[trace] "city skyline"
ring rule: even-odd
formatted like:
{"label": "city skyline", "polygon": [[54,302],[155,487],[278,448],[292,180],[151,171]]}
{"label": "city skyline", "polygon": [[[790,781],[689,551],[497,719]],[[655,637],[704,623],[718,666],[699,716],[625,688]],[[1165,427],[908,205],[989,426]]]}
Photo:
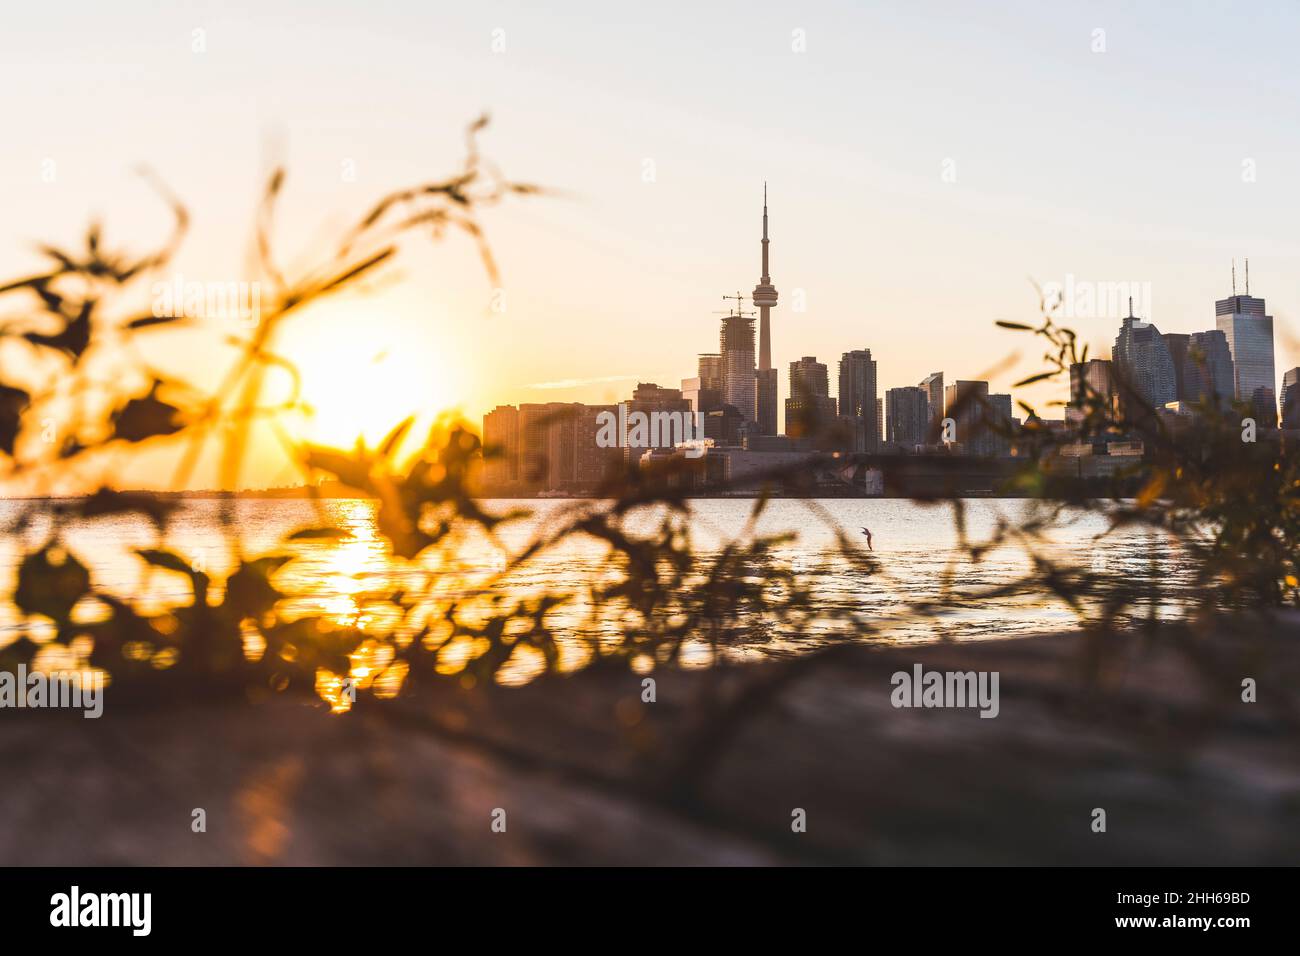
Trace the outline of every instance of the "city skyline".
{"label": "city skyline", "polygon": [[[991,393],[988,380],[959,378],[944,388],[944,370],[928,374],[918,385],[882,389],[871,349],[851,349],[841,354],[836,394],[831,395],[828,365],[811,354],[789,363],[788,385],[782,402],[771,357],[771,311],[779,299],[771,279],[768,190],[764,181],[761,242],[761,278],[751,297],[758,312],[745,312],[742,294],[721,297],[737,304],[722,313],[718,353],[698,353],[697,376],[682,378],[680,390],[638,377],[638,390],[653,389],[682,398],[698,417],[726,407],[734,410],[741,430],[726,441],[711,433],[707,440],[739,445],[747,427],[757,436],[806,437],[808,422],[836,417],[856,419],[860,434],[844,447],[851,452],[874,452],[882,441],[895,447],[928,444],[924,423],[932,422],[955,404],[968,405],[967,396],[976,396],[1006,422],[1025,414],[1009,393]],[[1069,407],[1054,406],[1035,409],[1045,421],[1065,421],[1084,398],[1083,383],[1099,394],[1117,396],[1112,363],[1121,366],[1136,395],[1154,408],[1179,414],[1209,396],[1223,407],[1235,400],[1254,404],[1262,423],[1280,421],[1272,318],[1263,298],[1250,296],[1249,259],[1245,260],[1245,295],[1238,295],[1235,258],[1230,267],[1232,296],[1215,301],[1216,328],[1191,332],[1164,332],[1136,315],[1133,295],[1127,295],[1127,312],[1109,355],[1072,367],[1065,382]],[[1078,291],[1074,284],[1045,293],[1055,319],[1072,318],[1069,297]],[[1011,445],[997,436],[984,436],[969,447],[969,454],[1006,455]],[[959,414],[958,430],[964,432],[984,414],[971,406]],[[548,407],[605,408],[584,403],[551,402]],[[756,346],[753,316],[761,316]],[[520,403],[519,408],[545,408],[544,404]],[[774,425],[769,426],[763,408],[766,401]],[[901,425],[894,422],[895,413],[906,419]],[[776,428],[777,407],[784,409]],[[496,406],[493,416],[510,406]]]}
{"label": "city skyline", "polygon": [[[395,885],[460,869],[567,867],[622,873],[633,869],[852,870],[841,896],[813,892],[819,909],[861,924],[860,873],[881,881],[873,917],[930,943],[932,925],[1026,940],[1158,928],[1221,932],[1282,923],[1264,876],[1300,855],[1300,456],[1300,125],[1300,0],[1203,3],[924,0],[662,0],[653,4],[295,0],[112,3],[12,4],[0,35],[0,103],[11,133],[0,158],[0,749],[9,758],[0,861],[18,869],[6,915],[19,938],[60,928],[183,939],[214,925],[266,937],[232,893],[183,886],[195,868],[246,881],[251,872],[396,868]],[[259,898],[285,936],[392,948],[393,928],[430,908],[427,879],[340,924],[316,889]],[[539,878],[521,913],[569,921],[580,884]],[[1195,871],[1188,882],[1144,878],[1153,867]],[[499,913],[503,895],[461,890]],[[645,921],[617,913],[622,939]]]}
{"label": "city skyline", "polygon": [[[1300,184],[1284,172],[1300,152],[1300,132],[1281,122],[1300,98],[1287,40],[1300,26],[1300,10],[1277,4],[1236,20],[1194,8],[1171,19],[1115,2],[1075,11],[1020,4],[974,16],[956,3],[925,14],[901,4],[857,10],[782,2],[701,10],[668,2],[644,13],[638,26],[611,23],[593,6],[554,14],[507,2],[486,11],[434,11],[400,2],[369,12],[362,31],[353,13],[330,5],[256,21],[236,7],[143,14],[72,2],[64,15],[26,7],[0,43],[0,91],[25,145],[0,157],[0,186],[10,232],[0,251],[6,275],[29,275],[36,241],[73,245],[96,216],[112,242],[142,249],[166,231],[166,209],[134,171],[144,159],[190,209],[196,226],[173,271],[211,282],[245,279],[250,228],[265,175],[281,161],[289,171],[275,239],[292,264],[323,227],[362,212],[370,196],[456,168],[467,122],[486,108],[494,116],[482,149],[509,174],[558,191],[489,211],[483,224],[502,273],[499,297],[466,241],[409,249],[400,259],[403,280],[321,308],[283,332],[282,349],[303,358],[305,394],[322,412],[307,438],[347,445],[359,430],[373,443],[407,413],[457,405],[473,421],[498,404],[556,400],[607,404],[623,400],[640,380],[676,385],[711,338],[719,292],[754,288],[754,206],[765,179],[778,200],[780,304],[773,310],[772,365],[869,346],[881,360],[879,391],[914,385],[937,368],[1001,391],[1036,369],[1037,347],[992,323],[1033,320],[1039,303],[1032,283],[1138,283],[1152,292],[1146,318],[1168,332],[1210,329],[1208,304],[1227,295],[1229,262],[1248,255],[1274,315],[1278,373],[1300,363],[1290,332],[1300,299],[1292,263],[1300,249],[1285,211],[1300,208]],[[205,386],[220,337],[193,340],[178,332],[162,335],[150,358]],[[1098,310],[1071,321],[1094,355],[1105,354],[1123,312]],[[82,110],[102,84],[100,49],[111,42],[120,101],[113,110]],[[258,446],[250,485],[289,480],[294,470],[278,452]],[[1068,393],[1056,382],[1013,394],[1038,406]],[[385,65],[361,75],[335,66],[359,56]],[[1124,148],[1125,129],[1147,130],[1141,152]],[[373,395],[368,411],[345,406],[346,393]],[[305,51],[291,71],[280,56],[286,45]],[[127,476],[146,485],[156,460]],[[214,484],[205,462],[193,483]],[[1246,69],[1231,51],[1251,48]]]}

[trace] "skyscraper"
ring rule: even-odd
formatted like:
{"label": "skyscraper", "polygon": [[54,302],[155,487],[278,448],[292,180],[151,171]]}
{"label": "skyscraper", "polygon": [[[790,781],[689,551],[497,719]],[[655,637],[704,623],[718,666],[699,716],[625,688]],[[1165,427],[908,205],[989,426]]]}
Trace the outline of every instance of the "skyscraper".
{"label": "skyscraper", "polygon": [[1251,397],[1251,403],[1253,416],[1259,426],[1267,428],[1276,428],[1278,424],[1277,403],[1273,389],[1261,386],[1256,388]]}
{"label": "skyscraper", "polygon": [[[1154,409],[1162,409],[1167,403],[1177,401],[1177,381],[1173,360],[1161,334],[1154,324],[1140,321],[1132,313],[1132,302],[1130,298],[1130,314],[1123,321],[1122,327],[1116,339],[1112,355],[1113,372],[1120,378],[1119,388],[1121,403],[1125,405],[1130,397],[1129,392]],[[1139,407],[1131,410],[1136,414],[1142,411]]]}
{"label": "skyscraper", "polygon": [[712,389],[721,392],[723,388],[723,371],[721,354],[701,353],[698,357],[698,374],[700,381],[700,388],[705,389]]}
{"label": "skyscraper", "polygon": [[862,439],[860,446],[863,451],[876,451],[880,429],[878,418],[877,364],[868,348],[843,353],[839,365],[839,415],[857,419],[860,424]]}
{"label": "skyscraper", "polygon": [[1246,295],[1237,295],[1234,270],[1233,294],[1229,298],[1216,301],[1216,327],[1225,334],[1233,363],[1235,398],[1251,402],[1257,389],[1265,388],[1272,392],[1276,389],[1272,316],[1267,315],[1265,299],[1251,297],[1249,293],[1249,276],[1247,263]]}
{"label": "skyscraper", "polygon": [[700,354],[698,358],[698,377],[682,380],[682,396],[691,402],[693,411],[699,416],[715,410],[723,404],[721,356],[717,354]]}
{"label": "skyscraper", "polygon": [[1225,334],[1216,329],[1190,334],[1183,376],[1186,394],[1180,394],[1180,400],[1195,402],[1208,399],[1222,409],[1228,408],[1233,401],[1235,390],[1232,358]]}
{"label": "skyscraper", "polygon": [[[638,383],[634,389],[632,399],[621,403],[627,407],[628,421],[637,412],[644,413],[649,421],[657,415],[693,411],[690,401],[683,397],[681,390],[661,387],[654,383]],[[634,445],[630,436],[624,454],[626,462],[638,461],[648,448],[673,448],[674,435],[671,429],[663,430],[651,429],[645,444]]]}
{"label": "skyscraper", "polygon": [[755,339],[753,313],[747,313],[738,307],[723,317],[720,332],[720,346],[723,402],[733,406],[740,412],[745,422],[756,422],[756,378],[754,360]]}
{"label": "skyscraper", "polygon": [[889,443],[896,445],[907,451],[925,443],[929,427],[929,397],[926,390],[918,386],[892,388],[885,392],[886,438]]}
{"label": "skyscraper", "polygon": [[1112,414],[1118,410],[1116,389],[1112,374],[1111,360],[1091,359],[1086,362],[1072,364],[1070,368],[1070,400],[1065,416],[1067,421],[1077,421],[1083,419],[1091,402],[1102,402]]}
{"label": "skyscraper", "polygon": [[758,360],[756,376],[756,412],[759,434],[775,436],[777,424],[777,373],[771,362],[771,344],[770,311],[778,302],[778,293],[771,281],[769,273],[769,247],[766,184],[764,184],[763,227],[761,243],[761,277],[752,294],[752,300],[760,315]]}
{"label": "skyscraper", "polygon": [[995,393],[988,396],[988,407],[985,413],[986,420],[991,426],[988,430],[988,454],[998,457],[1008,457],[1011,452],[1011,430],[1013,422],[1011,394],[1005,393]]}
{"label": "skyscraper", "polygon": [[807,438],[814,437],[826,430],[835,419],[836,405],[835,400],[829,396],[828,367],[811,356],[806,356],[789,365],[789,396],[785,403],[785,430],[787,435],[794,438]]}
{"label": "skyscraper", "polygon": [[483,441],[485,456],[485,479],[489,487],[496,489],[510,485],[519,479],[520,433],[519,409],[514,406],[498,406],[483,417]]}
{"label": "skyscraper", "polygon": [[944,417],[944,377],[942,372],[936,372],[930,374],[919,383],[919,387],[927,393],[928,412],[930,426]]}
{"label": "skyscraper", "polygon": [[527,403],[519,405],[519,479],[539,490],[557,490],[575,479],[577,464],[576,420],[582,405],[575,403]]}
{"label": "skyscraper", "polygon": [[953,419],[955,423],[955,439],[964,454],[975,456],[993,456],[998,450],[997,440],[988,427],[988,422],[991,418],[987,381],[973,381],[959,380],[945,388],[945,416]]}
{"label": "skyscraper", "polygon": [[1188,392],[1185,380],[1185,376],[1190,340],[1190,335],[1185,333],[1163,333],[1163,338],[1174,366],[1175,376],[1175,399],[1179,401],[1190,401],[1191,397]]}
{"label": "skyscraper", "polygon": [[1282,381],[1281,404],[1282,410],[1281,427],[1288,429],[1300,429],[1300,366],[1287,371],[1284,375]]}

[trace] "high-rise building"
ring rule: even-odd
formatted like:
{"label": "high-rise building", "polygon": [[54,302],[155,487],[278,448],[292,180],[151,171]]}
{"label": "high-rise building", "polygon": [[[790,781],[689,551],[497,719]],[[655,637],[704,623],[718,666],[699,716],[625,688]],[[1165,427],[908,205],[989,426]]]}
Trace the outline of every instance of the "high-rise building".
{"label": "high-rise building", "polygon": [[698,358],[698,376],[682,380],[682,397],[691,402],[692,409],[699,415],[718,409],[723,403],[723,393],[721,356],[717,354],[701,354]]}
{"label": "high-rise building", "polygon": [[927,393],[928,413],[931,428],[944,417],[944,377],[942,372],[936,372],[926,376],[918,386]]}
{"label": "high-rise building", "polygon": [[1276,428],[1278,423],[1277,403],[1273,389],[1264,387],[1257,387],[1251,397],[1250,404],[1252,408],[1253,416],[1260,427]]}
{"label": "high-rise building", "polygon": [[617,415],[618,407],[613,405],[594,406],[577,403],[546,403],[498,407],[484,417],[484,444],[503,453],[486,461],[485,482],[489,490],[541,491],[545,490],[592,491],[621,468],[625,449],[617,446],[603,447],[598,437],[602,432],[601,412]]}
{"label": "high-rise building", "polygon": [[1072,364],[1070,368],[1070,401],[1065,414],[1066,421],[1077,421],[1082,419],[1090,402],[1102,402],[1113,415],[1118,409],[1118,398],[1113,377],[1111,360],[1091,359],[1086,362]]}
{"label": "high-rise building", "polygon": [[827,366],[811,356],[806,356],[789,365],[789,397],[785,403],[785,431],[787,436],[794,438],[809,438],[817,435],[830,426],[836,416],[836,402],[829,395],[829,382]]}
{"label": "high-rise building", "polygon": [[737,446],[741,444],[743,427],[745,423],[742,416],[734,406],[724,405],[704,414],[702,423],[704,438],[712,440],[717,446]]}
{"label": "high-rise building", "polygon": [[986,420],[991,426],[988,431],[988,440],[989,454],[996,457],[1008,457],[1011,452],[1012,437],[1011,430],[1013,423],[1011,395],[1006,393],[995,393],[988,396],[988,407],[986,411]]}
{"label": "high-rise building", "polygon": [[1225,334],[1219,329],[1191,334],[1184,362],[1183,382],[1185,391],[1180,393],[1179,400],[1195,403],[1206,399],[1223,409],[1229,408],[1234,398],[1235,388],[1232,358]]}
{"label": "high-rise building", "polygon": [[1154,324],[1140,321],[1132,313],[1132,300],[1130,299],[1130,314],[1123,321],[1122,327],[1116,339],[1112,355],[1112,370],[1119,380],[1117,384],[1122,405],[1126,408],[1130,393],[1141,401],[1132,410],[1133,414],[1139,414],[1142,402],[1154,409],[1162,409],[1167,403],[1177,401],[1177,381],[1172,358],[1161,334]]}
{"label": "high-rise building", "polygon": [[829,397],[829,379],[827,366],[812,356],[807,356],[789,364],[789,385],[792,397],[801,396]]}
{"label": "high-rise building", "polygon": [[1191,401],[1186,387],[1185,374],[1190,339],[1190,335],[1185,333],[1163,333],[1163,338],[1174,366],[1175,376],[1175,395],[1177,401]]}
{"label": "high-rise building", "polygon": [[520,431],[519,410],[514,406],[498,406],[483,417],[483,442],[486,455],[484,470],[484,479],[489,488],[500,489],[519,480]]}
{"label": "high-rise building", "polygon": [[[656,421],[655,416],[667,413],[675,416],[683,412],[690,413],[694,410],[680,390],[662,387],[654,383],[637,383],[632,399],[624,402],[628,421],[632,421],[633,413],[643,412],[649,421]],[[637,461],[649,449],[662,448],[673,449],[675,437],[686,441],[685,427],[680,427],[675,431],[671,428],[651,427],[645,443],[633,447],[629,433],[629,443],[624,452],[625,461]],[[692,422],[692,433],[688,438],[694,438],[694,426]]]}
{"label": "high-rise building", "polygon": [[929,397],[926,389],[916,386],[888,389],[885,394],[885,406],[886,438],[888,442],[908,451],[926,443],[929,426]]}
{"label": "high-rise building", "polygon": [[854,450],[873,451],[877,449],[881,428],[879,423],[877,384],[877,364],[868,348],[843,353],[839,365],[839,415],[859,420],[862,439],[861,447]]}
{"label": "high-rise building", "polygon": [[741,414],[746,422],[755,422],[757,413],[756,402],[757,396],[754,342],[755,335],[753,313],[747,313],[738,308],[723,317],[720,332],[720,354],[722,370],[722,382],[723,402],[734,406]]}
{"label": "high-rise building", "polygon": [[988,457],[998,452],[998,444],[988,425],[991,417],[987,382],[959,380],[945,387],[945,417],[953,419],[955,424],[955,442],[965,455]]}
{"label": "high-rise building", "polygon": [[603,447],[599,440],[602,429],[602,413],[617,417],[618,405],[580,405],[575,415],[574,421],[576,454],[573,481],[577,490],[590,492],[596,490],[605,481],[620,471],[625,459],[625,450],[620,447]]}
{"label": "high-rise building", "polygon": [[723,388],[723,368],[721,355],[714,353],[703,353],[698,356],[697,370],[701,388],[717,390],[720,394]]}
{"label": "high-rise building", "polygon": [[1216,327],[1225,334],[1233,363],[1235,398],[1251,402],[1257,389],[1266,388],[1272,392],[1276,390],[1273,332],[1273,317],[1266,314],[1265,299],[1250,297],[1248,266],[1247,262],[1246,295],[1237,295],[1234,268],[1233,294],[1229,298],[1216,301]]}
{"label": "high-rise building", "polygon": [[1282,381],[1281,403],[1282,413],[1282,427],[1288,429],[1300,429],[1300,366],[1284,373]]}
{"label": "high-rise building", "polygon": [[540,490],[558,490],[575,480],[577,465],[576,419],[581,405],[574,403],[556,403],[523,403],[519,407],[519,477],[521,481]]}
{"label": "high-rise building", "polygon": [[689,402],[693,411],[699,412],[703,411],[700,396],[701,389],[699,377],[681,379],[681,393],[684,399]]}
{"label": "high-rise building", "polygon": [[759,312],[759,343],[756,380],[756,419],[760,435],[775,435],[777,431],[777,374],[771,360],[771,340],[770,311],[778,303],[778,292],[772,283],[769,271],[769,251],[767,199],[765,182],[764,186],[763,223],[761,245],[761,277],[752,294],[752,302]]}

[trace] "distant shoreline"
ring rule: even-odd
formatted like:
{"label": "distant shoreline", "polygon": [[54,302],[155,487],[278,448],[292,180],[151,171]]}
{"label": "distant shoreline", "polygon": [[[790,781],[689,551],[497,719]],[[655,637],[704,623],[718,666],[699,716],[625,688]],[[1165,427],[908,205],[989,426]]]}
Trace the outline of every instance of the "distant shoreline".
{"label": "distant shoreline", "polygon": [[[306,489],[273,489],[230,492],[226,491],[155,491],[131,489],[118,492],[123,495],[149,497],[164,500],[378,500],[375,496],[353,491],[344,492],[314,493]],[[811,500],[916,500],[918,496],[902,494],[793,494],[774,492],[745,491],[737,493],[693,492],[683,495],[688,499],[715,500],[751,500],[763,497],[774,499]],[[479,500],[608,500],[606,496],[583,494],[506,494],[493,493],[474,496]],[[75,495],[26,495],[0,496],[0,501],[70,502],[85,501],[91,494]],[[1018,493],[968,491],[955,496],[964,499],[1027,499],[1041,496]]]}

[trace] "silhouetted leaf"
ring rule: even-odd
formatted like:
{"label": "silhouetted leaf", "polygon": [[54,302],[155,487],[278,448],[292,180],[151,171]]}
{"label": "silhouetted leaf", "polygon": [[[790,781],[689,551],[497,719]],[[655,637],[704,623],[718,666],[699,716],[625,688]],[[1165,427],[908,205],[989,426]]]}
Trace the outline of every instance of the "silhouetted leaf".
{"label": "silhouetted leaf", "polygon": [[79,359],[89,345],[91,334],[91,316],[94,306],[94,301],[86,301],[76,317],[66,321],[63,329],[56,334],[50,335],[34,332],[25,333],[24,337],[33,344],[62,351],[74,359]]}
{"label": "silhouetted leaf", "polygon": [[321,446],[308,446],[305,457],[307,466],[332,474],[342,483],[358,490],[366,491],[373,490],[370,476],[372,462],[363,449],[358,449],[351,455],[341,451]]}
{"label": "silhouetted leaf", "polygon": [[1013,387],[1017,388],[1025,386],[1033,383],[1051,378],[1057,373],[1053,372],[1043,372],[1025,378],[1015,383]]}
{"label": "silhouetted leaf", "polygon": [[303,528],[288,535],[288,540],[342,540],[352,536],[344,529],[328,527]]}
{"label": "silhouetted leaf", "polygon": [[185,426],[178,420],[180,409],[157,398],[154,393],[157,387],[156,382],[154,389],[144,397],[129,400],[126,405],[116,411],[113,416],[113,437],[130,442],[140,442],[152,437],[174,434]]}
{"label": "silhouetted leaf", "polygon": [[148,563],[155,566],[188,575],[195,573],[191,564],[172,552],[158,549],[136,549],[136,553]]}
{"label": "silhouetted leaf", "polygon": [[60,623],[66,622],[74,605],[90,591],[90,572],[71,554],[49,546],[28,555],[20,563],[13,598],[15,605],[28,614],[42,614]]}
{"label": "silhouetted leaf", "polygon": [[136,318],[126,323],[125,328],[135,330],[162,325],[170,324],[183,323],[187,321],[185,317],[180,315],[173,315],[157,316],[149,315]]}
{"label": "silhouetted leaf", "polygon": [[415,416],[409,416],[389,432],[379,447],[379,453],[386,458],[391,458],[392,454],[413,423]]}
{"label": "silhouetted leaf", "polygon": [[22,416],[30,404],[30,397],[28,393],[20,389],[0,384],[0,449],[12,456],[17,436],[21,427]]}
{"label": "silhouetted leaf", "polygon": [[273,607],[282,595],[270,582],[269,577],[291,558],[280,555],[259,558],[255,560],[242,562],[239,568],[228,580],[224,606],[240,618],[248,617],[259,618]]}

